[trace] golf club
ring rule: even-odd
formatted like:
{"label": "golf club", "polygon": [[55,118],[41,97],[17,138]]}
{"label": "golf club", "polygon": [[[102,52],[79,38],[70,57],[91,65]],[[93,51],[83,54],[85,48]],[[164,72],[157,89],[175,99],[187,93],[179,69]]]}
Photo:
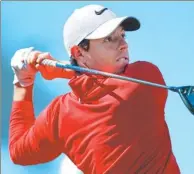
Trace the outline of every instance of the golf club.
{"label": "golf club", "polygon": [[83,72],[98,75],[102,75],[107,77],[119,79],[123,80],[130,81],[137,83],[140,83],[146,85],[162,88],[175,92],[177,92],[181,98],[183,102],[190,112],[194,115],[194,86],[183,86],[177,87],[171,86],[167,86],[159,84],[146,81],[128,77],[122,76],[115,74],[105,72],[91,69],[79,67],[80,66],[74,66],[69,64],[65,64],[60,62],[47,59],[46,59],[42,61],[42,65],[43,64],[47,66],[53,66],[53,67],[69,69],[79,72]]}

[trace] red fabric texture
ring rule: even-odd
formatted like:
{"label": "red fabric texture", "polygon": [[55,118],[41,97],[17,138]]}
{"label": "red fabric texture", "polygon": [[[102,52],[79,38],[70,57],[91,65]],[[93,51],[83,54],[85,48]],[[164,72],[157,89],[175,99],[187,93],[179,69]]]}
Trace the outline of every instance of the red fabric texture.
{"label": "red fabric texture", "polygon": [[[83,74],[70,80],[69,84],[72,88],[72,92],[60,96],[55,99],[41,112],[39,116],[35,119],[32,103],[24,101],[20,102],[13,102],[10,123],[10,134],[9,145],[11,158],[15,163],[23,165],[29,165],[47,162],[55,158],[63,152],[86,174],[132,174],[136,173],[141,174],[179,174],[180,172],[175,158],[172,151],[171,143],[167,125],[165,121],[165,115],[164,110],[167,97],[167,90],[163,89],[126,81],[98,76]],[[128,65],[122,75],[149,81],[161,84],[165,84],[162,75],[156,66],[147,62],[140,61]]]}

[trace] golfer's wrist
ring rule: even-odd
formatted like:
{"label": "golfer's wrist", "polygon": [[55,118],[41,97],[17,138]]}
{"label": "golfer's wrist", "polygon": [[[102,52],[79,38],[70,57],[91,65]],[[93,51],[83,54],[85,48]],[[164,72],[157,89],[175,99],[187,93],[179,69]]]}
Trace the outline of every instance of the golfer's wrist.
{"label": "golfer's wrist", "polygon": [[75,71],[71,70],[66,70],[66,73],[64,74],[64,78],[69,79],[73,78],[76,74]]}
{"label": "golfer's wrist", "polygon": [[32,101],[33,97],[33,85],[27,86],[28,87],[23,87],[18,83],[17,82],[14,86],[13,101]]}

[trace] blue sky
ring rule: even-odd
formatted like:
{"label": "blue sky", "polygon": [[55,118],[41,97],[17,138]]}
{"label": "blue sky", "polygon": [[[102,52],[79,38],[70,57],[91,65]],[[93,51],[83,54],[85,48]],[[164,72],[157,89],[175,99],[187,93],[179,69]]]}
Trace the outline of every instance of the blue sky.
{"label": "blue sky", "polygon": [[[10,67],[10,59],[16,50],[24,47],[33,46],[38,50],[50,52],[56,58],[60,60],[69,60],[63,45],[62,33],[63,25],[73,10],[87,4],[100,4],[113,10],[119,16],[124,16],[128,15],[137,17],[141,22],[141,29],[135,32],[131,32],[127,34],[127,39],[129,46],[130,57],[132,62],[139,60],[149,61],[157,65],[161,71],[167,84],[173,86],[190,85],[194,85],[194,57],[193,53],[194,49],[194,2],[139,2],[129,2],[125,1],[121,2],[116,1],[112,2],[100,1],[102,2],[87,1],[83,2],[79,1],[69,2],[32,2],[2,2],[2,9],[1,13],[2,23],[1,27],[2,35],[2,59],[3,85],[2,83],[3,93],[2,97],[3,99],[3,134],[2,155],[5,157],[1,159],[2,165],[2,174],[12,174],[12,172],[25,174],[35,172],[36,174],[53,172],[57,170],[63,157],[61,157],[50,163],[34,167],[24,167],[13,165],[9,159],[7,148],[7,135],[9,111],[11,106],[12,94],[12,82],[13,78]],[[190,174],[194,173],[193,157],[194,155],[194,116],[188,112],[177,93],[169,92],[169,94],[165,110],[166,112],[166,119],[170,132],[172,142],[173,150],[181,170],[181,174]],[[37,76],[35,88],[35,110],[37,115],[55,96],[71,90],[68,86],[68,81],[59,79],[52,81],[43,80],[38,74]],[[10,166],[8,171],[6,166]]]}

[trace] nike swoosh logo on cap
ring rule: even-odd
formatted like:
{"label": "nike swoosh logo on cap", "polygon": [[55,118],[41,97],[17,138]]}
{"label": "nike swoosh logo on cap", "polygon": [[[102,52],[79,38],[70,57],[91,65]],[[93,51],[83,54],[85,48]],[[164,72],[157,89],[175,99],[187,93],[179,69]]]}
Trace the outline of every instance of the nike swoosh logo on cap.
{"label": "nike swoosh logo on cap", "polygon": [[96,11],[95,9],[95,14],[97,15],[101,15],[104,11],[108,10],[108,8],[104,8],[99,11]]}

